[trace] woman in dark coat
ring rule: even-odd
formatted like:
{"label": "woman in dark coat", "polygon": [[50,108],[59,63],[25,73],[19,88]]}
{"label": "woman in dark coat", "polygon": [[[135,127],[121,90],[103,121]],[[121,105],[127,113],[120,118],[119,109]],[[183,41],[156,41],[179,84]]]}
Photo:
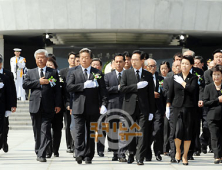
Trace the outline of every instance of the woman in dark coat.
{"label": "woman in dark coat", "polygon": [[192,136],[192,132],[193,120],[192,118],[195,113],[194,111],[195,103],[196,99],[195,98],[196,95],[195,90],[198,84],[197,83],[197,76],[191,74],[190,71],[194,63],[193,57],[191,56],[183,56],[181,64],[181,67],[182,73],[173,76],[170,82],[170,87],[168,96],[167,101],[166,110],[167,114],[171,110],[169,108],[172,104],[173,110],[173,126],[172,133],[174,134],[174,138],[176,149],[176,154],[175,158],[179,164],[181,157],[181,149],[180,149],[182,139],[184,142],[184,153],[182,158],[183,162],[183,165],[188,165],[187,155],[189,150],[190,145]]}
{"label": "woman in dark coat", "polygon": [[205,106],[209,108],[209,111],[207,115],[207,119],[210,132],[211,136],[211,144],[214,155],[215,160],[214,163],[217,164],[222,163],[222,91],[221,87],[222,79],[222,66],[218,65],[217,65],[212,69],[213,73],[212,76],[213,82],[205,87],[204,94],[204,99],[203,101]]}

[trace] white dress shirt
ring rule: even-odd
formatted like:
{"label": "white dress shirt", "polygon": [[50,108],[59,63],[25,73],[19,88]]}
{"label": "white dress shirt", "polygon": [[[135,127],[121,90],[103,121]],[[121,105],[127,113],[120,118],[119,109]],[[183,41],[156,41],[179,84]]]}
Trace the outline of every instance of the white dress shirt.
{"label": "white dress shirt", "polygon": [[41,79],[41,69],[43,69],[43,75],[45,76],[46,69],[46,65],[44,68],[40,68],[38,67],[39,76]]}
{"label": "white dress shirt", "polygon": [[154,73],[153,75],[153,79],[155,87],[156,87],[156,77]]}
{"label": "white dress shirt", "polygon": [[[142,66],[139,70],[139,76],[141,80],[142,70]],[[136,73],[137,69],[134,68],[135,75],[137,75],[137,71]]]}
{"label": "white dress shirt", "polygon": [[0,69],[0,74],[3,74],[3,68]]}
{"label": "white dress shirt", "polygon": [[85,69],[87,69],[87,73],[88,79],[89,79],[91,67],[90,65],[88,68],[85,68],[81,66],[84,76],[85,74]]}
{"label": "white dress shirt", "polygon": [[117,80],[119,76],[119,73],[121,73],[121,77],[122,75],[124,70],[123,70],[120,72],[118,72],[116,69],[115,71],[117,76]]}

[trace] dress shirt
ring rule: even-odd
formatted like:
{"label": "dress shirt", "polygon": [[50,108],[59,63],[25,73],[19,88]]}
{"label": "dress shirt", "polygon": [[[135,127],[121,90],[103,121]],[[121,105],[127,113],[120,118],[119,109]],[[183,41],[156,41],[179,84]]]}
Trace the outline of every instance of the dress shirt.
{"label": "dress shirt", "polygon": [[91,67],[90,65],[88,68],[85,68],[81,66],[84,76],[85,74],[85,69],[87,69],[87,73],[88,79],[89,79]]}

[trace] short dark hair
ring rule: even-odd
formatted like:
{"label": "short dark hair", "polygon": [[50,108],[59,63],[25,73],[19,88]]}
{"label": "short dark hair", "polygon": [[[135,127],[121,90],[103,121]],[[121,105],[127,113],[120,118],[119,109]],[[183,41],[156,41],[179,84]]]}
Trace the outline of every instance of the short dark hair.
{"label": "short dark hair", "polygon": [[124,58],[127,57],[131,58],[132,56],[130,52],[126,51],[124,51],[123,54]]}
{"label": "short dark hair", "polygon": [[56,59],[55,61],[53,57],[48,57],[48,61],[52,62],[54,65],[56,70],[58,67],[58,66],[56,62]]}
{"label": "short dark hair", "polygon": [[54,54],[50,53],[49,52],[48,57],[49,57],[53,58],[56,62],[56,58]]}
{"label": "short dark hair", "polygon": [[222,74],[222,66],[221,65],[217,65],[213,67],[212,70],[213,72],[220,71]]}
{"label": "short dark hair", "polygon": [[4,62],[3,61],[3,57],[0,53],[0,63]]}
{"label": "short dark hair", "polygon": [[195,56],[194,59],[196,59],[200,60],[201,63],[204,63],[204,60],[202,56]]}
{"label": "short dark hair", "polygon": [[144,52],[142,52],[141,57],[142,59],[147,60],[149,57],[148,53]]}
{"label": "short dark hair", "polygon": [[68,53],[68,58],[69,60],[70,55],[74,55],[76,58],[76,53],[72,51]]}
{"label": "short dark hair", "polygon": [[76,53],[75,58],[80,58],[80,57],[79,53]]}
{"label": "short dark hair", "polygon": [[88,53],[89,55],[90,53],[90,57],[92,60],[93,56],[91,50],[87,48],[84,48],[79,51],[79,55],[84,52]]}
{"label": "short dark hair", "polygon": [[122,56],[123,58],[124,63],[125,62],[125,58],[123,54],[121,53],[115,53],[114,58],[113,57],[114,61],[117,56]]}
{"label": "short dark hair", "polygon": [[139,54],[140,56],[140,60],[142,60],[141,53],[142,55],[142,51],[138,50],[134,50],[132,54],[132,55],[135,54]]}
{"label": "short dark hair", "polygon": [[99,61],[100,62],[100,66],[102,66],[102,61],[98,58],[94,58],[93,57],[92,62],[95,61]]}
{"label": "short dark hair", "polygon": [[175,57],[178,56],[180,58],[184,57],[183,56],[182,53],[178,52],[179,53],[174,54],[173,59],[173,61],[175,61]]}
{"label": "short dark hair", "polygon": [[159,74],[160,72],[161,65],[165,65],[166,64],[169,70],[168,72],[170,72],[171,71],[170,64],[168,61],[162,61],[159,67]]}
{"label": "short dark hair", "polygon": [[185,59],[189,61],[192,66],[194,64],[194,60],[193,56],[187,55],[186,55],[181,58],[184,59]]}

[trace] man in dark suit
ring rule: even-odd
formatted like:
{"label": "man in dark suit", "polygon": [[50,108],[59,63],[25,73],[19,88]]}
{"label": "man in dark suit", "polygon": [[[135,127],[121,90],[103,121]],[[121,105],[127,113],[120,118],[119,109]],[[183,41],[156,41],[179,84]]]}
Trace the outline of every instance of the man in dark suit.
{"label": "man in dark suit", "polygon": [[45,66],[48,59],[48,55],[47,51],[43,49],[38,49],[34,55],[36,60],[37,68],[32,69],[28,70],[24,80],[23,87],[25,89],[31,89],[31,92],[29,105],[29,109],[32,121],[33,129],[35,140],[35,152],[37,156],[37,161],[46,162],[46,149],[50,142],[51,132],[50,133],[51,127],[51,122],[53,118],[55,113],[59,113],[61,109],[61,94],[58,74],[56,70]]}
{"label": "man in dark suit", "polygon": [[[3,58],[1,54],[0,55],[0,74],[2,74],[8,77],[9,79],[11,98],[11,111],[14,112],[16,111],[17,103],[17,96],[16,89],[14,81],[14,77],[12,72],[3,68],[2,66]],[[4,130],[3,137],[4,135],[3,141],[3,145],[2,147],[4,152],[8,152],[8,145],[7,140],[9,129],[9,118],[7,117],[5,117],[4,126]]]}
{"label": "man in dark suit", "polygon": [[[108,92],[109,95],[108,100],[108,110],[113,109],[122,109],[123,99],[123,95],[120,91],[120,83],[123,72],[124,72],[125,58],[121,53],[117,53],[114,58],[115,68],[116,69],[111,72],[106,74],[104,78],[105,80],[106,88]],[[121,148],[121,146],[117,146],[118,150],[113,152],[115,153],[113,155],[112,161],[117,161],[119,156],[119,160],[121,162],[127,162],[125,155],[126,149],[125,147]],[[115,123],[119,124],[119,120],[118,119]],[[114,137],[113,137],[112,139],[119,139]],[[119,142],[118,144],[120,144]],[[119,155],[118,154],[119,152]]]}
{"label": "man in dark suit", "polygon": [[162,86],[164,78],[160,76],[159,77],[157,72],[156,74],[157,65],[156,61],[153,59],[149,59],[145,61],[145,66],[146,70],[150,72],[152,75],[154,83],[154,88],[153,92],[155,97],[155,109],[154,120],[150,122],[149,123],[149,129],[153,129],[153,132],[149,134],[148,141],[148,145],[146,159],[147,161],[151,161],[152,157],[152,153],[151,146],[154,141],[154,150],[155,156],[157,161],[161,161],[162,159],[163,158],[159,155],[163,153],[163,124],[165,109],[164,99],[162,91]]}
{"label": "man in dark suit", "polygon": [[66,80],[69,69],[74,67],[75,65],[75,54],[74,52],[70,52],[68,55],[68,59],[69,67],[65,68],[60,70],[59,74],[62,79],[63,83],[63,88],[62,92],[63,104],[65,109],[64,114],[65,131],[66,137],[66,142],[67,148],[66,152],[69,153],[73,153],[74,147],[74,142],[71,135],[70,130],[71,119],[70,110],[70,94],[68,93],[66,88],[67,80]]}
{"label": "man in dark suit", "polygon": [[[96,133],[90,129],[91,122],[97,122],[100,114],[105,114],[107,111],[106,107],[107,103],[107,92],[105,86],[104,77],[100,71],[90,66],[91,65],[92,57],[91,50],[87,49],[88,48],[83,48],[80,52],[80,61],[81,65],[73,68],[68,72],[69,77],[67,81],[67,91],[74,94],[73,98],[72,111],[72,117],[74,122],[74,126],[71,130],[75,137],[75,150],[76,160],[78,164],[81,164],[84,158],[86,164],[91,164],[94,156],[95,144],[94,138],[90,137]],[[87,143],[86,145],[85,138],[86,133]],[[99,112],[99,107],[101,108]],[[99,104],[102,103],[102,106]]]}
{"label": "man in dark suit", "polygon": [[142,132],[142,136],[138,137],[138,142],[137,146],[135,136],[128,147],[129,153],[128,163],[134,162],[134,155],[136,155],[137,165],[144,165],[143,163],[146,153],[147,142],[148,136],[147,138],[148,130],[148,118],[150,121],[153,119],[153,115],[155,110],[154,94],[153,89],[154,91],[154,86],[152,76],[152,74],[142,69],[143,61],[141,57],[141,51],[138,50],[134,51],[131,59],[132,63],[133,69],[129,69],[124,71],[121,79],[120,88],[120,92],[125,94],[123,102],[123,110],[127,112],[132,118],[134,122],[138,122],[140,128],[139,132]]}

